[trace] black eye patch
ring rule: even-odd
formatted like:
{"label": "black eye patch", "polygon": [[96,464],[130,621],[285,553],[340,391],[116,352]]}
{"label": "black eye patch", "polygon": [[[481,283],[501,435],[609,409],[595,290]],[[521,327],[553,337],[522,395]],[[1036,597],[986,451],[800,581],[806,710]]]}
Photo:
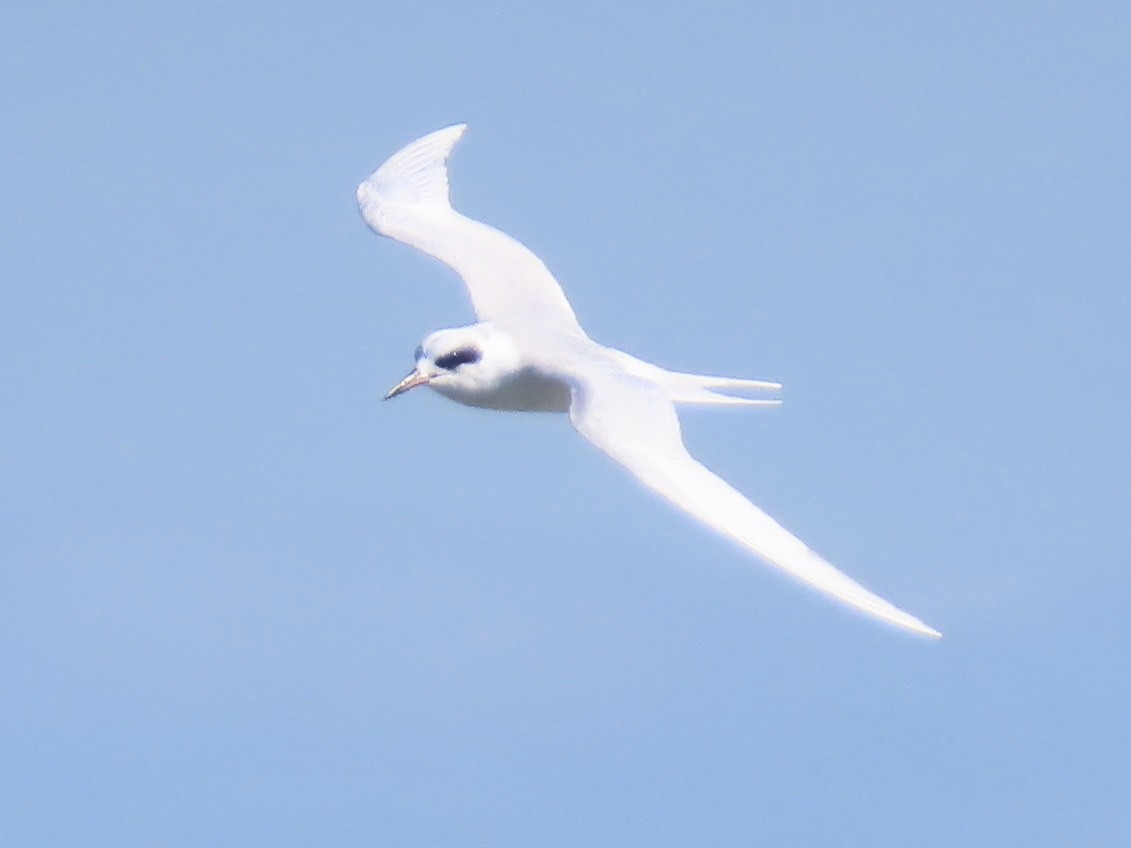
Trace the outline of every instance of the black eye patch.
{"label": "black eye patch", "polygon": [[452,370],[461,365],[477,362],[480,358],[481,354],[476,348],[464,348],[442,355],[435,360],[435,365],[440,368],[446,370]]}

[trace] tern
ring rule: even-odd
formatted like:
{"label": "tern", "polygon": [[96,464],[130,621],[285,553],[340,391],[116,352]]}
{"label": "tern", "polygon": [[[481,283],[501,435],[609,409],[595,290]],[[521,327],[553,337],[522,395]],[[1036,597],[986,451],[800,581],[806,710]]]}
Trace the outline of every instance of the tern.
{"label": "tern", "polygon": [[428,134],[395,153],[358,187],[357,198],[363,219],[374,231],[427,253],[453,269],[465,283],[478,323],[431,333],[416,350],[414,370],[387,393],[386,400],[423,385],[458,403],[486,409],[567,413],[575,430],[661,497],[776,568],[849,606],[907,630],[936,638],[942,634],[860,585],[829,563],[730,485],[692,457],[684,446],[675,404],[730,405],[771,405],[779,401],[735,396],[724,390],[769,391],[781,389],[780,383],[670,371],[594,341],[584,332],[560,285],[537,255],[511,236],[457,212],[450,204],[447,161],[467,126],[461,123]]}

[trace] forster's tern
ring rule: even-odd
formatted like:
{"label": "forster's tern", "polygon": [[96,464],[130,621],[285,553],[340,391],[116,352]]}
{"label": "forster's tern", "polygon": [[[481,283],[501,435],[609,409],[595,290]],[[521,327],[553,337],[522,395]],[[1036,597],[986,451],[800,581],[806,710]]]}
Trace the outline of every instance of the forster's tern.
{"label": "forster's tern", "polygon": [[357,199],[364,219],[374,231],[414,247],[448,264],[465,282],[479,323],[429,334],[417,350],[415,369],[386,395],[388,399],[423,384],[462,404],[500,410],[567,412],[575,429],[660,496],[783,571],[853,607],[908,630],[936,637],[942,634],[845,576],[686,451],[674,404],[767,405],[778,401],[733,396],[716,390],[777,390],[779,383],[672,372],[592,341],[583,331],[559,284],[540,260],[516,239],[454,210],[449,201],[447,158],[467,127],[461,124],[436,131],[402,148],[357,188]]}

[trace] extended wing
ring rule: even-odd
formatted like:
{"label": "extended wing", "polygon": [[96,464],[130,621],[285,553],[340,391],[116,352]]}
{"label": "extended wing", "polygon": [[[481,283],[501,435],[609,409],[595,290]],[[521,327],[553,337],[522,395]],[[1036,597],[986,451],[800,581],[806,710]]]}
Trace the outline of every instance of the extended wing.
{"label": "extended wing", "polygon": [[466,129],[465,123],[433,132],[401,149],[357,188],[357,200],[364,219],[373,230],[432,255],[455,270],[466,284],[477,318],[502,324],[551,324],[556,328],[582,332],[574,313],[561,288],[542,261],[517,240],[485,224],[463,216],[450,207],[446,159]]}
{"label": "extended wing", "polygon": [[849,605],[888,622],[936,638],[942,634],[861,586],[831,565],[727,483],[693,458],[683,445],[678,419],[671,401],[659,387],[646,380],[616,372],[613,368],[590,363],[572,378],[573,398],[570,415],[576,430],[626,468],[644,484],[703,523],[734,540],[774,566]]}

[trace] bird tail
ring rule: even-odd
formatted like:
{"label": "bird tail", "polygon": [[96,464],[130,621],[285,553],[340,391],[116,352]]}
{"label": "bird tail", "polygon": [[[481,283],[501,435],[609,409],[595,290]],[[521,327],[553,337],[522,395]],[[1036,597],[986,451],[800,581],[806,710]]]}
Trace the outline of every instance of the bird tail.
{"label": "bird tail", "polygon": [[683,404],[729,406],[779,406],[782,400],[774,398],[750,398],[736,396],[713,390],[722,389],[746,391],[776,391],[781,389],[781,384],[776,382],[730,377],[701,375],[671,371],[638,359],[617,349],[605,349],[628,374],[648,380],[660,386],[674,403]]}
{"label": "bird tail", "polygon": [[357,188],[357,200],[363,217],[377,232],[382,232],[383,207],[405,204],[450,209],[447,161],[455,145],[467,129],[467,124],[458,124],[431,133],[402,149],[388,160]]}

